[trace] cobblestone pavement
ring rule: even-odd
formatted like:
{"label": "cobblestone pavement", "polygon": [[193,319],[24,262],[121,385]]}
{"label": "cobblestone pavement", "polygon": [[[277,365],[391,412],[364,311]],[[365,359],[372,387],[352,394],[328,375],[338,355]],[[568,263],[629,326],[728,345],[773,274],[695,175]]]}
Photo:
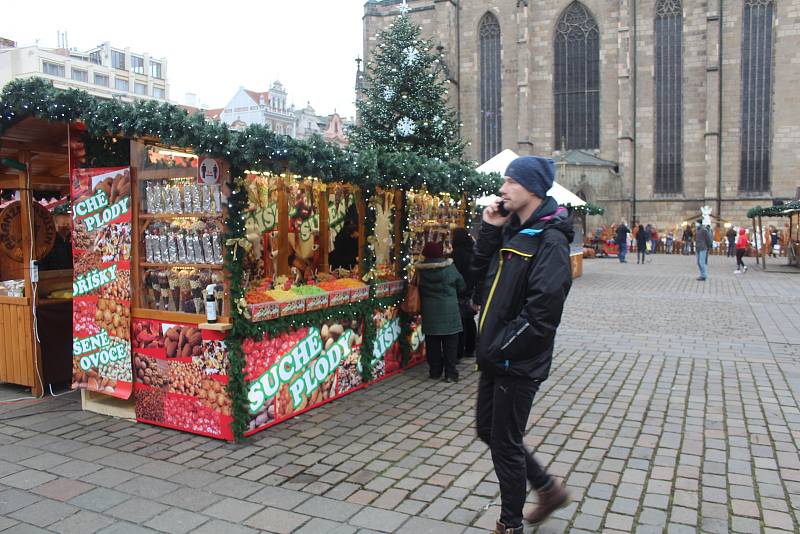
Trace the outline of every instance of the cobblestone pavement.
{"label": "cobblestone pavement", "polygon": [[[730,259],[711,257],[710,280],[697,283],[693,257],[657,256],[650,264],[621,264],[612,259],[586,261],[584,276],[575,282],[559,335],[553,372],[535,401],[527,443],[572,489],[576,501],[536,530],[541,533],[572,532],[797,532],[800,518],[800,410],[800,275],[757,272],[734,277]],[[477,374],[464,362],[460,384],[431,383],[422,366],[277,426],[238,446],[78,411],[74,394],[24,407],[0,405],[0,526],[1,532],[220,532],[323,533],[384,532],[448,534],[489,532],[497,515],[498,488],[486,447],[476,440],[472,426]],[[12,387],[0,387],[0,398],[18,394]]]}

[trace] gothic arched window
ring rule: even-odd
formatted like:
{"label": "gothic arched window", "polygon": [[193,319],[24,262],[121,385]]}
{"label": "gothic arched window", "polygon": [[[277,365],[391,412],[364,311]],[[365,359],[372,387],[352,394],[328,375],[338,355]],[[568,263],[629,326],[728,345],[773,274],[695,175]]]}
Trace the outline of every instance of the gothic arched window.
{"label": "gothic arched window", "polygon": [[481,161],[486,161],[498,153],[501,147],[501,51],[500,26],[496,17],[490,13],[486,13],[482,18],[479,25],[480,47],[480,114],[481,144],[480,153]]}
{"label": "gothic arched window", "polygon": [[740,190],[750,192],[768,192],[770,187],[770,144],[771,122],[773,45],[773,22],[774,4],[773,0],[744,0],[742,47],[742,73]]}
{"label": "gothic arched window", "polygon": [[588,149],[599,148],[599,100],[600,78],[599,51],[599,34],[597,22],[583,4],[575,0],[566,8],[557,22],[554,43],[554,79],[555,133],[554,144],[556,149]]}
{"label": "gothic arched window", "polygon": [[655,31],[655,193],[681,193],[683,188],[682,177],[682,9],[680,0],[658,0],[656,6]]}

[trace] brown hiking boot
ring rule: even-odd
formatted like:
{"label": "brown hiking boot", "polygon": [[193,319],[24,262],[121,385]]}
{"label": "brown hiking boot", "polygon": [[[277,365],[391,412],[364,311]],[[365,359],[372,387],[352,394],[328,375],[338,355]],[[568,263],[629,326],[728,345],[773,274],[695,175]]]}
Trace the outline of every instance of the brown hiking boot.
{"label": "brown hiking boot", "polygon": [[514,528],[509,528],[504,525],[505,524],[497,520],[495,530],[490,534],[523,534],[524,532],[523,527],[521,526]]}
{"label": "brown hiking boot", "polygon": [[525,520],[531,524],[536,525],[542,522],[550,516],[553,512],[570,504],[571,498],[569,493],[562,482],[552,479],[551,483],[547,489],[537,491],[538,497],[538,504],[535,509],[524,516]]}

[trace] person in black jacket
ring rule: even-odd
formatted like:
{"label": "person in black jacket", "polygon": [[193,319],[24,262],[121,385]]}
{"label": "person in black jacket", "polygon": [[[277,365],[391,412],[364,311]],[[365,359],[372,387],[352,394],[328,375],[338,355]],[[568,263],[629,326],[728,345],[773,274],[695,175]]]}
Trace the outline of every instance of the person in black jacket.
{"label": "person in black jacket", "polygon": [[645,228],[640,224],[637,231],[636,235],[637,257],[637,264],[639,264],[641,259],[641,264],[644,264],[646,259],[646,248],[649,237],[647,232]]}
{"label": "person in black jacket", "polygon": [[466,294],[459,297],[459,309],[463,330],[459,339],[459,345],[458,358],[469,357],[474,357],[475,345],[477,333],[475,318],[476,313],[471,298],[474,288],[474,280],[470,267],[472,262],[474,241],[467,230],[463,228],[457,228],[452,231],[451,236],[453,250],[452,257],[455,267],[462,276],[466,284]]}
{"label": "person in black jacket", "polygon": [[538,507],[524,517],[532,524],[539,524],[555,510],[568,504],[571,498],[562,483],[551,477],[524,446],[523,438],[534,397],[540,385],[548,376],[552,360],[555,335],[572,282],[569,249],[574,233],[567,211],[546,195],[554,180],[554,162],[545,158],[527,156],[516,159],[508,166],[500,192],[503,205],[510,215],[502,216],[499,201],[484,210],[482,227],[475,248],[473,267],[476,285],[475,301],[481,304],[478,344],[476,356],[480,374],[476,407],[476,425],[479,438],[489,445],[501,495],[501,515],[494,532],[501,534],[521,534],[527,480],[539,495]]}

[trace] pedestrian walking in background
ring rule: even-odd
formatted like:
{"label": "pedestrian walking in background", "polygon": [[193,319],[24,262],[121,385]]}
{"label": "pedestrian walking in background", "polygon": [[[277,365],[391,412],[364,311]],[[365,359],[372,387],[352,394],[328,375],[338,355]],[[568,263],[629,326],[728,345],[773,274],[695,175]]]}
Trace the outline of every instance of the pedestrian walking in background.
{"label": "pedestrian walking in background", "polygon": [[647,236],[645,228],[640,224],[637,230],[636,235],[637,259],[637,264],[639,264],[641,258],[641,264],[645,264],[646,254],[647,240]]}
{"label": "pedestrian walking in background", "polygon": [[734,274],[741,274],[747,271],[747,266],[743,263],[743,258],[747,252],[747,248],[749,244],[745,228],[740,226],[738,234],[738,237],[735,244],[736,248],[736,254],[737,268],[734,272]]}
{"label": "pedestrian walking in background", "polygon": [[466,292],[459,299],[459,308],[462,324],[462,331],[459,337],[458,358],[469,357],[474,357],[477,329],[475,319],[476,311],[471,298],[474,288],[474,278],[471,271],[474,241],[467,230],[462,228],[457,228],[452,231],[451,239],[453,248],[452,257],[455,267],[462,276],[466,285]]}
{"label": "pedestrian walking in background", "polygon": [[727,256],[732,258],[735,254],[736,250],[736,245],[737,233],[735,229],[731,226],[726,232],[726,236],[728,245]]}
{"label": "pedestrian walking in background", "polygon": [[673,254],[674,234],[671,230],[667,235],[666,240],[665,250],[667,254]]}
{"label": "pedestrian walking in background", "polygon": [[704,281],[708,278],[707,267],[707,261],[709,250],[711,249],[713,242],[710,231],[702,225],[702,221],[698,220],[697,225],[695,241],[695,247],[697,255],[697,262],[700,272],[700,276],[696,279],[699,281]]}
{"label": "pedestrian walking in background", "polygon": [[645,250],[651,244],[652,226],[648,223],[644,228],[645,238],[646,242],[645,246]]}
{"label": "pedestrian walking in background", "polygon": [[778,232],[776,227],[772,226],[770,230],[771,245],[770,254],[773,257],[778,257],[780,250],[780,241]]}
{"label": "pedestrian walking in background", "polygon": [[687,224],[683,232],[683,254],[690,254],[688,253],[694,254],[694,247],[693,234],[691,226]]}
{"label": "pedestrian walking in background", "polygon": [[458,382],[458,372],[456,367],[459,337],[462,327],[458,304],[458,296],[466,292],[466,284],[453,264],[453,260],[444,258],[442,243],[428,242],[423,249],[424,261],[415,265],[419,276],[419,289],[421,304],[422,330],[425,335],[425,339],[430,378],[439,379],[443,371],[446,382]]}
{"label": "pedestrian walking in background", "polygon": [[618,256],[620,263],[626,263],[626,257],[628,245],[628,235],[630,231],[625,222],[624,219],[616,229],[615,242],[618,246]]}
{"label": "pedestrian walking in background", "polygon": [[651,242],[651,246],[650,253],[654,255],[657,251],[657,246],[659,238],[658,231],[654,225],[651,229],[650,238]]}
{"label": "pedestrian walking in background", "polygon": [[[568,504],[571,498],[562,483],[551,477],[526,448],[523,441],[533,400],[542,382],[547,379],[552,361],[555,334],[561,319],[564,304],[572,283],[569,250],[574,234],[571,221],[567,214],[547,192],[553,184],[555,169],[553,160],[525,155],[516,159],[508,166],[500,192],[509,217],[501,215],[498,202],[484,210],[481,231],[476,244],[473,262],[476,284],[476,301],[482,303],[476,356],[480,372],[476,413],[476,425],[479,438],[489,445],[500,489],[501,503],[500,519],[496,525],[495,534],[523,534],[523,508],[527,492],[526,480],[538,493],[538,506],[524,518],[532,524],[541,523],[555,510]],[[623,229],[617,242],[624,245],[627,232]]]}

